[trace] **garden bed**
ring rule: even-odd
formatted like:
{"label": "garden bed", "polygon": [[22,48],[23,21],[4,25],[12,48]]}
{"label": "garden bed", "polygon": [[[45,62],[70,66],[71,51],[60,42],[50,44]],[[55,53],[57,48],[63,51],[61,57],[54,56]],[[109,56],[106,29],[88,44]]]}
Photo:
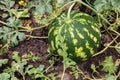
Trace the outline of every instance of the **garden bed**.
{"label": "garden bed", "polygon": [[[53,7],[52,9],[46,10],[40,13],[37,9],[43,10],[37,5],[44,5],[39,3],[39,1],[43,2],[41,1],[43,0],[37,0],[33,1],[37,6],[31,5],[34,7],[29,7],[29,3],[33,3],[32,2],[32,0],[25,0],[15,1],[9,0],[9,4],[10,3],[14,5],[10,7],[10,11],[4,10],[5,9],[0,9],[0,13],[6,15],[0,15],[0,22],[1,20],[0,27],[0,36],[2,35],[1,31],[4,31],[3,27],[7,27],[11,29],[11,33],[13,31],[17,31],[18,29],[18,32],[14,33],[13,34],[13,35],[19,32],[20,32],[20,38],[18,34],[15,40],[13,38],[10,44],[9,38],[5,40],[1,40],[4,39],[0,37],[0,80],[93,80],[99,80],[97,79],[104,80],[119,80],[120,78],[120,24],[116,22],[116,26],[114,25],[117,14],[118,18],[118,19],[120,23],[120,17],[119,12],[111,10],[111,12],[106,18],[107,12],[106,15],[105,15],[101,13],[100,14],[105,17],[108,22],[117,28],[112,27],[112,30],[107,28],[111,27],[108,23],[104,23],[104,21],[102,17],[101,24],[101,41],[95,55],[84,61],[75,62],[73,61],[66,63],[65,64],[63,56],[58,55],[60,54],[51,54],[50,49],[49,50],[50,46],[48,39],[48,34],[52,21],[54,17],[53,16],[49,18],[50,11],[54,11],[55,5],[54,7],[55,3],[53,0],[48,0],[49,7]],[[73,9],[77,11],[81,11],[85,13],[89,14],[95,18],[97,18],[95,14],[90,8],[86,8],[84,4],[80,5],[79,0],[77,1],[79,2],[75,5]],[[62,6],[68,3],[67,7],[65,7],[61,13],[63,13],[68,10],[71,5],[70,1],[73,1],[71,0],[64,0],[66,1],[62,2]],[[21,20],[17,22],[13,21],[12,23],[13,18]],[[23,14],[19,15],[17,14],[20,14],[19,9],[21,9],[21,14],[23,11]],[[93,5],[94,2],[89,2],[91,3],[87,5]],[[2,5],[2,1],[0,1],[0,6]],[[29,10],[24,13],[25,9]],[[90,1],[86,2],[84,1],[86,4]],[[22,25],[24,27],[18,27]],[[99,0],[95,0],[98,1],[100,5]],[[7,0],[3,0],[3,2],[5,1]],[[18,22],[22,22],[22,24]],[[117,47],[116,49],[116,45],[118,45]],[[22,34],[21,33],[24,33],[24,35]],[[43,3],[45,3],[44,0]],[[104,9],[103,12],[104,14]],[[65,73],[64,71],[65,68]]]}

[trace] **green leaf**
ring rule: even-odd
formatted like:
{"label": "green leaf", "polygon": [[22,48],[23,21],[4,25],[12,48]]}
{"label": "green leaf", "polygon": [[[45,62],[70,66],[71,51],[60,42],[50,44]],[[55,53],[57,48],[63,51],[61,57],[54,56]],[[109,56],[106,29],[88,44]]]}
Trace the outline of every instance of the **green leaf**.
{"label": "green leaf", "polygon": [[57,80],[57,73],[51,73],[47,75],[49,76],[51,80]]}
{"label": "green leaf", "polygon": [[0,3],[6,7],[8,9],[14,6],[15,2],[16,1],[10,0],[3,0],[1,1],[0,2]]}
{"label": "green leaf", "polygon": [[2,64],[7,64],[8,63],[8,59],[0,59],[0,66],[1,68]]}
{"label": "green leaf", "polygon": [[28,7],[29,9],[36,6],[34,2],[35,1],[31,1],[28,3]]}
{"label": "green leaf", "polygon": [[119,0],[97,0],[94,2],[94,6],[97,11],[102,12],[107,10],[111,10],[118,11],[120,12],[120,4],[119,6],[120,2]]}
{"label": "green leaf", "polygon": [[119,54],[120,52],[120,42],[116,44],[118,45],[115,46],[115,48]]}
{"label": "green leaf", "polygon": [[65,64],[65,69],[69,68],[70,67],[75,65],[76,64],[73,60],[69,58],[65,58],[63,61],[64,66]]}
{"label": "green leaf", "polygon": [[12,53],[12,60],[13,58],[16,62],[20,62],[21,60],[19,54],[19,52],[15,51]]}
{"label": "green leaf", "polygon": [[43,65],[39,65],[38,69],[37,67],[37,72],[42,72],[44,70],[45,66]]}
{"label": "green leaf", "polygon": [[70,1],[72,0],[57,0],[55,1],[56,7],[60,7],[69,2]]}
{"label": "green leaf", "polygon": [[30,16],[30,15],[28,11],[28,9],[19,10],[13,9],[11,9],[11,12],[18,18],[26,18]]}
{"label": "green leaf", "polygon": [[11,13],[10,9],[14,6],[15,2],[16,1],[10,0],[0,0],[0,9],[4,11],[7,11],[11,17]]}
{"label": "green leaf", "polygon": [[44,14],[45,12],[45,5],[39,5],[41,6],[36,6],[36,11],[41,14]]}
{"label": "green leaf", "polygon": [[111,5],[110,0],[96,0],[94,3],[94,7],[98,12],[102,12],[107,10],[111,8]]}
{"label": "green leaf", "polygon": [[0,76],[0,80],[9,80],[10,76],[8,73],[1,73]]}
{"label": "green leaf", "polygon": [[36,80],[37,78],[41,78],[41,80],[50,80],[52,79],[48,79],[50,78],[45,75],[44,74],[44,70],[45,66],[43,65],[38,65],[40,66],[36,68],[32,67],[30,67],[32,68],[28,70],[28,74],[32,76],[33,78],[33,80]]}
{"label": "green leaf", "polygon": [[20,80],[18,79],[17,79],[14,75],[13,77],[12,75],[11,80]]}
{"label": "green leaf", "polygon": [[38,0],[38,4],[35,4],[37,5],[33,7],[35,7],[35,11],[33,12],[36,12],[40,14],[44,14],[45,12],[50,13],[52,12],[52,6],[50,2],[52,1],[50,0]]}
{"label": "green leaf", "polygon": [[44,1],[44,3],[48,4],[52,1],[50,0],[42,0]]}
{"label": "green leaf", "polygon": [[8,9],[6,9],[4,5],[0,5],[0,9],[4,11],[8,11]]}
{"label": "green leaf", "polygon": [[35,74],[42,74],[44,70],[45,66],[43,65],[39,65],[39,67],[35,68],[30,67],[32,68],[29,70],[28,71],[28,72],[30,75]]}
{"label": "green leaf", "polygon": [[57,6],[60,6],[64,4],[64,0],[57,0]]}
{"label": "green leaf", "polygon": [[103,62],[101,62],[102,67],[103,66],[102,70],[109,73],[110,74],[114,73],[116,69],[114,62],[113,64],[112,56],[108,56],[108,58],[107,56]]}
{"label": "green leaf", "polygon": [[[16,31],[16,30],[6,27],[2,27],[1,29],[0,27],[0,39],[3,44],[5,44],[9,42],[10,42],[10,46],[14,47],[14,46],[18,45],[19,41],[21,41],[25,39],[26,37],[24,33]],[[12,24],[11,23],[11,25],[12,25]]]}
{"label": "green leaf", "polygon": [[31,75],[36,74],[37,73],[36,68],[30,68],[32,69],[28,70],[28,74]]}
{"label": "green leaf", "polygon": [[25,68],[25,72],[31,75],[32,74],[33,74],[35,70],[33,66],[34,65],[29,65]]}
{"label": "green leaf", "polygon": [[8,19],[8,23],[9,27],[17,29],[21,27],[22,27],[22,23],[20,19],[16,19],[15,17],[11,17]]}
{"label": "green leaf", "polygon": [[11,17],[6,21],[8,21],[8,25],[11,27],[15,26],[14,25],[15,19],[15,17]]}
{"label": "green leaf", "polygon": [[17,61],[13,61],[11,67],[12,65],[12,70],[15,72],[16,71],[20,73],[21,75],[25,76],[25,70],[24,72],[25,68],[26,64],[27,66],[27,61],[21,61],[23,60],[16,62]]}
{"label": "green leaf", "polygon": [[10,42],[11,40],[11,45],[14,46],[14,45],[18,45],[18,41],[16,37],[17,37],[16,33],[13,37],[12,35]]}
{"label": "green leaf", "polygon": [[73,74],[76,80],[78,80],[79,76],[79,67],[76,65],[72,66],[70,66],[70,67],[73,72]]}
{"label": "green leaf", "polygon": [[108,74],[108,76],[107,74],[105,78],[107,78],[104,80],[116,80],[115,76]]}
{"label": "green leaf", "polygon": [[120,0],[110,0],[112,5],[114,8],[115,9],[119,11],[120,13]]}
{"label": "green leaf", "polygon": [[58,51],[57,51],[59,55],[65,58],[67,58],[67,53],[63,52],[63,50],[62,49],[58,49]]}
{"label": "green leaf", "polygon": [[35,55],[31,52],[27,54],[24,54],[22,57],[22,58],[28,60],[36,61],[40,59],[40,57]]}
{"label": "green leaf", "polygon": [[51,13],[52,13],[52,5],[48,5],[50,4],[46,5],[46,12]]}
{"label": "green leaf", "polygon": [[14,6],[15,2],[15,1],[10,0],[10,5],[9,3],[10,7],[10,8]]}
{"label": "green leaf", "polygon": [[18,31],[17,36],[19,40],[19,41],[23,41],[26,37],[24,33],[19,32]]}
{"label": "green leaf", "polygon": [[18,45],[19,41],[22,41],[26,38],[24,33],[20,32],[18,32],[16,31],[13,36],[13,34],[12,34],[10,39],[11,43],[11,47],[12,45],[13,47],[17,45]]}
{"label": "green leaf", "polygon": [[91,68],[93,72],[93,73],[97,72],[96,67],[94,64],[91,64]]}

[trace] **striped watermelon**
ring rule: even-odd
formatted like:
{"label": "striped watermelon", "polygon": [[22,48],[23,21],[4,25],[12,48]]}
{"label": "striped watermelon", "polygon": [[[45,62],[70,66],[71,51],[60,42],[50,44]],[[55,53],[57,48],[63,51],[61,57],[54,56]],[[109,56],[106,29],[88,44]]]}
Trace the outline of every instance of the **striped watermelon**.
{"label": "striped watermelon", "polygon": [[63,37],[64,41],[64,43],[67,48],[68,57],[69,57],[74,60],[77,61],[82,61],[86,60],[94,54],[98,47],[99,46],[101,34],[97,24],[96,23],[93,18],[89,15],[85,13],[77,12],[73,11],[72,13],[71,11],[71,18],[69,19],[67,19],[67,15],[65,14],[60,15],[59,17],[55,19],[55,20],[52,24],[48,34],[49,44],[50,42],[50,47],[51,47],[53,51],[57,51],[60,47],[59,45],[58,47],[58,42],[59,38],[58,35],[61,35]]}

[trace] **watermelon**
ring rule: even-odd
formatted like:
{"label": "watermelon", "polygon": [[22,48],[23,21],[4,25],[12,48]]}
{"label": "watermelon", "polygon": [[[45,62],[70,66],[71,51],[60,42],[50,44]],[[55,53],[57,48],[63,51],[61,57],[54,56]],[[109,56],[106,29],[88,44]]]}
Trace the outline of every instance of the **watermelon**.
{"label": "watermelon", "polygon": [[89,15],[85,13],[72,11],[70,15],[71,16],[69,20],[67,17],[67,14],[65,13],[62,14],[54,20],[54,21],[51,25],[50,30],[49,28],[48,38],[50,45],[50,46],[55,53],[58,49],[62,48],[58,45],[58,42],[60,39],[61,38],[57,36],[61,35],[62,36],[64,40],[63,43],[66,47],[67,48],[66,51],[68,55],[68,57],[76,61],[84,61],[93,56],[99,46],[101,35],[101,33],[98,25],[92,16]]}

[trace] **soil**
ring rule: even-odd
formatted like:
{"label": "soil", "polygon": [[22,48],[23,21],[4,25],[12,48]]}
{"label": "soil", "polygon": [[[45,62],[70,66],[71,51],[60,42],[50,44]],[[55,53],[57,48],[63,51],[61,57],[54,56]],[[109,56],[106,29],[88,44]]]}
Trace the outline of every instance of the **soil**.
{"label": "soil", "polygon": [[[28,63],[32,64],[37,67],[38,66],[41,64],[45,65],[46,68],[50,66],[49,61],[48,55],[49,53],[48,54],[47,50],[49,46],[48,39],[32,39],[34,38],[30,39],[32,38],[29,39],[22,42],[19,42],[21,43],[17,46],[13,48],[10,48],[7,54],[8,54],[7,57],[10,58],[11,54],[13,51],[17,51],[20,52],[21,57],[23,54],[27,54],[27,53],[31,52],[35,55],[40,56],[40,60],[35,62],[30,62]],[[115,49],[108,48],[108,49],[101,54],[91,58],[89,60],[82,62],[77,63],[77,64],[79,67],[86,75],[91,76],[92,72],[92,70],[90,68],[91,64],[99,65],[101,61],[103,61],[104,60],[106,56],[112,56],[114,62],[118,59],[120,59],[120,56]],[[59,74],[59,78],[62,74],[63,69],[62,66],[63,68],[62,62],[56,62],[56,63],[53,67],[53,69],[50,69],[49,68],[48,73],[51,72],[57,72]],[[102,34],[100,47],[99,47],[98,51],[102,50],[104,48],[104,44],[110,42],[112,40],[108,34],[104,33],[105,34]],[[65,80],[75,80],[72,74],[71,75],[71,71],[72,70],[68,69],[65,74],[64,79]],[[105,73],[101,71],[101,67],[102,69],[101,65],[99,68],[98,66],[98,72],[99,70],[100,74],[94,74],[95,77],[100,78],[100,77],[105,75]],[[47,30],[46,29],[42,29],[42,31],[40,30],[33,32],[34,35],[40,35],[42,32],[42,34],[47,33]],[[120,65],[119,65],[116,72],[117,74],[120,70]],[[30,77],[26,77],[27,79],[25,80],[31,80]],[[120,38],[116,41],[120,42]],[[80,77],[78,80],[82,80]]]}
{"label": "soil", "polygon": [[[48,39],[41,39],[31,38],[27,38],[27,39],[19,43],[19,45],[15,47],[9,49],[7,53],[5,55],[1,56],[0,57],[0,58],[4,59],[2,58],[8,58],[9,60],[9,64],[5,65],[1,68],[0,67],[0,72],[5,68],[8,66],[10,66],[11,59],[11,55],[13,51],[17,51],[20,53],[20,57],[21,56],[25,54],[28,54],[30,52],[34,54],[35,55],[40,57],[40,60],[39,60],[35,62],[29,61],[29,64],[33,64],[36,67],[40,65],[41,64],[45,65],[46,68],[50,66],[48,55],[49,55],[48,50],[49,44]],[[114,62],[118,59],[120,59],[120,55],[116,50],[112,48],[109,48],[102,53],[102,54],[95,56],[91,58],[86,61],[82,62],[78,62],[77,64],[82,71],[88,76],[92,76],[91,73],[92,75],[92,70],[90,68],[91,64],[99,65],[100,63],[100,62],[104,60],[106,56],[112,56]],[[59,76],[59,78],[61,77],[63,69],[62,58],[61,61],[56,62],[56,64],[54,64],[52,68],[49,69],[47,73],[53,72],[57,72]],[[102,33],[101,42],[97,52],[98,52],[103,49],[104,49],[104,44],[107,43],[111,42],[112,39],[111,38],[107,33]],[[32,34],[32,35],[37,36],[47,36],[48,30],[47,28],[43,28],[43,29],[33,31]],[[65,73],[64,80],[75,80],[73,76],[73,74],[71,74],[71,70],[69,69],[67,69]],[[93,75],[97,78],[101,78],[100,77],[105,75],[107,73],[105,73],[101,71],[102,67],[103,66],[99,66],[97,69],[99,72],[99,74],[95,74]],[[116,73],[117,74],[120,70],[120,64],[117,68]],[[31,77],[30,76],[26,76],[26,80],[31,80]],[[85,80],[81,78],[83,76],[79,75],[79,79],[77,80]],[[118,37],[117,42],[120,42],[120,38],[119,39]],[[34,25],[36,26],[37,24],[33,24],[34,27]],[[18,74],[17,77],[20,77]],[[34,23],[34,21],[32,22]]]}

